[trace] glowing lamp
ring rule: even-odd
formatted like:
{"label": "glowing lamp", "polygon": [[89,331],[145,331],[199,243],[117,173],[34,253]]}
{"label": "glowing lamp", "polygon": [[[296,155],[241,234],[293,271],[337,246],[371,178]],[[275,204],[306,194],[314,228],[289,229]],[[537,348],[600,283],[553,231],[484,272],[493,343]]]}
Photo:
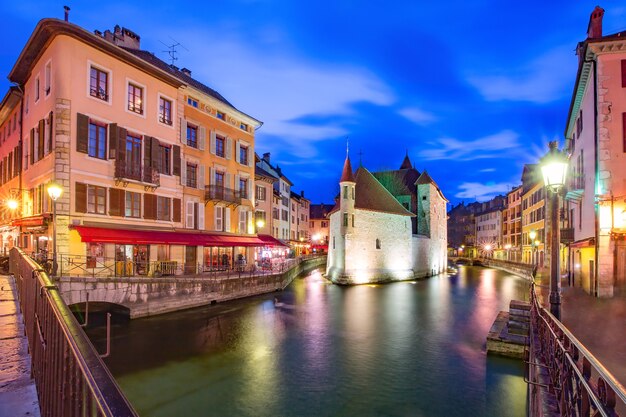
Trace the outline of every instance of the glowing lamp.
{"label": "glowing lamp", "polygon": [[316,234],[312,236],[312,240],[315,241],[319,241],[321,238],[320,234]]}
{"label": "glowing lamp", "polygon": [[11,210],[16,210],[18,207],[18,201],[14,199],[11,199],[7,201],[7,207]]}
{"label": "glowing lamp", "polygon": [[484,246],[484,248],[486,251],[490,251],[492,248],[493,247],[489,244],[488,244]]}
{"label": "glowing lamp", "polygon": [[63,192],[63,188],[58,184],[54,182],[52,182],[48,184],[47,191],[49,196],[53,201],[57,201],[57,199],[61,196]]}
{"label": "glowing lamp", "polygon": [[531,230],[529,233],[529,237],[531,241],[534,241],[537,235],[537,234],[535,230]]}
{"label": "glowing lamp", "polygon": [[535,246],[539,247],[538,246],[540,245],[540,241],[539,240],[535,240],[534,242]]}
{"label": "glowing lamp", "polygon": [[550,142],[550,150],[540,161],[541,169],[545,186],[553,192],[557,192],[561,187],[565,185],[566,176],[568,164],[568,160],[566,156],[557,149],[558,142]]}
{"label": "glowing lamp", "polygon": [[506,244],[505,247],[505,249],[509,250],[510,248],[511,250],[512,245],[510,244]]}
{"label": "glowing lamp", "polygon": [[258,228],[263,228],[265,225],[265,221],[262,219],[258,219],[256,222],[257,229]]}

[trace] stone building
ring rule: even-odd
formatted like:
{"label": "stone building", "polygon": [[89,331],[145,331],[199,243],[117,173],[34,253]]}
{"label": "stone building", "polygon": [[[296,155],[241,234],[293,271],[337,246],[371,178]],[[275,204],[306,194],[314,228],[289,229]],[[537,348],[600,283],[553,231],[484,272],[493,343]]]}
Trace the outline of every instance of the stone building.
{"label": "stone building", "polygon": [[567,196],[574,240],[569,245],[570,253],[570,269],[573,273],[573,284],[592,294],[602,297],[611,295],[626,288],[626,155],[626,31],[604,35],[602,27],[604,10],[597,6],[591,14],[587,29],[587,38],[578,44],[576,52],[579,58],[577,73],[565,129],[566,147],[570,155],[570,172]]}
{"label": "stone building", "polygon": [[503,244],[506,251],[506,259],[515,262],[521,262],[522,244],[522,225],[521,194],[522,186],[516,186],[506,196],[507,200],[506,207],[503,212],[502,223]]}
{"label": "stone building", "polygon": [[[407,156],[398,173],[371,173],[361,165],[354,174],[348,156],[345,161],[340,183],[340,194],[336,205],[330,213],[330,236],[328,252],[327,277],[333,282],[343,284],[355,284],[413,279],[437,274],[445,271],[447,264],[447,227],[446,205],[447,201],[435,183],[426,172],[421,173],[409,187],[404,182],[409,171],[413,169]],[[395,178],[388,183],[381,178]]]}
{"label": "stone building", "polygon": [[310,219],[309,230],[311,238],[311,244],[314,249],[322,251],[328,251],[329,233],[329,214],[335,205],[321,203],[319,204],[310,204]]}

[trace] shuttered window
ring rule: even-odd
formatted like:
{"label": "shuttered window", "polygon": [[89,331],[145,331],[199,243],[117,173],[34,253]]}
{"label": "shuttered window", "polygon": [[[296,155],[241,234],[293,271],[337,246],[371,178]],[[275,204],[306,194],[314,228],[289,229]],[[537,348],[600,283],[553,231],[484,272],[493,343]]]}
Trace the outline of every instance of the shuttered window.
{"label": "shuttered window", "polygon": [[82,183],[75,183],[75,211],[81,213],[87,213],[87,185]]}
{"label": "shuttered window", "polygon": [[105,214],[106,210],[106,188],[104,187],[88,185],[87,188],[87,212],[95,214]]}
{"label": "shuttered window", "polygon": [[172,174],[176,176],[180,176],[181,174],[181,163],[180,146],[176,145],[173,146],[173,151]]}
{"label": "shuttered window", "polygon": [[112,216],[124,216],[124,209],[125,205],[124,198],[125,191],[121,189],[109,188],[109,214]]}
{"label": "shuttered window", "polygon": [[140,207],[141,203],[141,194],[133,192],[126,191],[125,196],[125,216],[132,218],[139,218],[141,215],[141,211]]}
{"label": "shuttered window", "polygon": [[106,125],[92,121],[89,121],[88,153],[89,156],[101,159],[106,159]]}
{"label": "shuttered window", "polygon": [[37,160],[41,160],[44,156],[45,142],[45,123],[46,125],[45,119],[41,119],[39,122],[38,129],[38,147],[37,156],[38,156]]}
{"label": "shuttered window", "polygon": [[144,196],[144,219],[150,219],[155,220],[157,216],[156,210],[157,204],[157,199],[155,195],[146,193]]}
{"label": "shuttered window", "polygon": [[622,83],[622,87],[626,88],[626,59],[622,59],[624,60],[621,60],[621,67]]}
{"label": "shuttered window", "polygon": [[182,202],[181,199],[175,198],[173,200],[173,221],[176,222],[181,222],[181,206]]}
{"label": "shuttered window", "polygon": [[167,197],[157,196],[157,219],[160,220],[171,221],[171,199]]}

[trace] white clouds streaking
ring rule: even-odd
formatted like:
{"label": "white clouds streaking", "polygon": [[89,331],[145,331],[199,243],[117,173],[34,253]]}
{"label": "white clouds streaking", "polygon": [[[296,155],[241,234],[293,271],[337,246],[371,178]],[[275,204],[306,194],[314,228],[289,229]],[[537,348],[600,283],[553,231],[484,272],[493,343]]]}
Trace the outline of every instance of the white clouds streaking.
{"label": "white clouds streaking", "polygon": [[519,148],[519,134],[510,130],[504,130],[495,134],[472,140],[460,140],[452,138],[441,138],[436,140],[433,144],[430,149],[425,149],[420,152],[420,156],[427,160],[448,160],[465,161],[503,156]]}
{"label": "white clouds streaking", "polygon": [[412,107],[408,108],[400,109],[399,114],[403,116],[407,119],[419,125],[426,125],[436,120],[437,119],[435,115],[429,112],[423,110],[416,107]]}
{"label": "white clouds streaking", "polygon": [[510,191],[511,187],[510,183],[491,183],[485,184],[474,182],[463,182],[458,187],[461,191],[454,195],[455,197],[463,199],[475,199],[478,201],[486,201],[496,196]]}
{"label": "white clouds streaking", "polygon": [[509,68],[503,69],[482,75],[475,75],[468,77],[469,83],[475,87],[487,101],[524,101],[542,104],[556,100],[567,95],[572,82],[570,74],[565,75],[557,68],[575,68],[576,59],[572,51],[571,44],[564,47],[556,48],[539,57],[525,66],[513,70]]}

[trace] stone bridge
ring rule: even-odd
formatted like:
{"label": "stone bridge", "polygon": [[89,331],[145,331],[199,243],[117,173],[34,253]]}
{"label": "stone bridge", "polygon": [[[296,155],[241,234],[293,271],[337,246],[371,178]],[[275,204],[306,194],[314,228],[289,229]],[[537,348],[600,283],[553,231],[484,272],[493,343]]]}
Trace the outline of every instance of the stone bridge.
{"label": "stone bridge", "polygon": [[60,277],[56,283],[65,302],[70,306],[87,302],[87,293],[90,302],[108,303],[124,307],[130,311],[130,318],[143,317],[196,307],[208,304],[282,290],[298,275],[309,272],[326,264],[326,257],[317,257],[303,260],[288,270],[282,273],[255,275],[249,273],[233,274],[229,276],[165,277],[88,278],[84,277]]}

